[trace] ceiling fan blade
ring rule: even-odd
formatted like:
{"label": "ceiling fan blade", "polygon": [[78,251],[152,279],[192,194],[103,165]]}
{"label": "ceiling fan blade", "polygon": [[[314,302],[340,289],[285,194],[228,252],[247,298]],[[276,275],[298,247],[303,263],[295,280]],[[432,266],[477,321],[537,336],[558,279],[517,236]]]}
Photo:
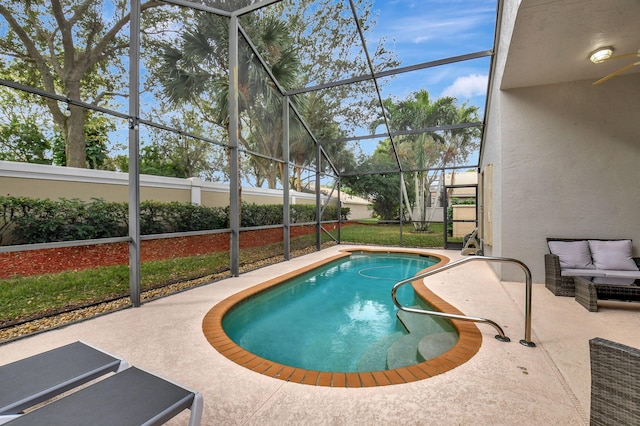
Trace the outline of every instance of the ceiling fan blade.
{"label": "ceiling fan blade", "polygon": [[624,54],[620,55],[612,56],[606,60],[618,59],[625,58],[640,57],[640,49],[639,51],[634,53]]}
{"label": "ceiling fan blade", "polygon": [[632,63],[625,66],[613,72],[593,83],[593,85],[598,85],[605,82],[614,77],[627,71],[635,66],[640,64],[640,60],[639,62]]}

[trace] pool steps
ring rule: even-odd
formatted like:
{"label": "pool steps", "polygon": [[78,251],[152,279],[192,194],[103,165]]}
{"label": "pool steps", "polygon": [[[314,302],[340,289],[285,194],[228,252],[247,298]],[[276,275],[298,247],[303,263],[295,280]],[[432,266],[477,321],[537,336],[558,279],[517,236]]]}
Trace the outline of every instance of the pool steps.
{"label": "pool steps", "polygon": [[496,322],[486,318],[474,317],[460,314],[455,314],[442,311],[439,312],[431,310],[417,309],[405,306],[400,303],[397,298],[398,289],[404,285],[411,284],[435,274],[445,271],[471,261],[498,262],[515,264],[521,268],[525,274],[525,335],[524,339],[520,340],[520,344],[529,347],[536,347],[535,343],[531,340],[531,316],[532,282],[531,273],[528,267],[522,262],[516,259],[499,257],[483,256],[469,256],[458,260],[438,267],[428,269],[412,277],[397,282],[393,287],[391,292],[394,303],[400,310],[455,320],[465,321],[488,324],[494,327],[498,333],[495,337],[498,341],[509,342],[510,338],[504,334],[503,330]]}
{"label": "pool steps", "polygon": [[426,361],[434,358],[453,348],[457,342],[459,337],[457,332],[442,332],[425,336],[420,341],[418,345],[418,354],[422,357],[421,361]]}
{"label": "pool steps", "polygon": [[[454,331],[442,331],[442,326],[434,321],[419,314],[402,311],[398,311],[397,316],[400,323],[404,326],[408,333],[400,338],[392,344],[386,355],[387,359],[386,364],[388,369],[402,368],[420,362],[432,359],[448,351],[455,345],[458,340],[458,333]],[[419,306],[414,306],[414,308],[422,308]]]}
{"label": "pool steps", "polygon": [[403,336],[405,333],[401,331],[396,332],[388,335],[369,346],[358,362],[358,371],[378,371],[387,369],[387,351],[391,344],[399,338]]}

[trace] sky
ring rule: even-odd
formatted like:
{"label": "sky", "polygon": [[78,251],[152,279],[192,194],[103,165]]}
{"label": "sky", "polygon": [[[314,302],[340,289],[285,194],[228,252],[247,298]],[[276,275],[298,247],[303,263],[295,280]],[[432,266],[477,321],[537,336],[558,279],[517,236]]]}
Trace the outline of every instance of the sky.
{"label": "sky", "polygon": [[[496,0],[362,0],[372,2],[373,8],[377,13],[376,23],[366,35],[369,52],[373,52],[380,39],[385,38],[386,47],[396,53],[402,67],[492,49],[496,15]],[[405,99],[413,93],[421,89],[427,89],[433,99],[444,96],[456,97],[461,104],[465,102],[479,107],[481,116],[484,110],[490,59],[486,57],[402,74],[380,80],[383,98]],[[127,103],[123,102],[119,111],[127,112]],[[373,149],[378,141],[372,140],[366,144]],[[0,34],[7,30],[3,21],[0,25]],[[363,128],[355,134],[368,133],[368,129]],[[109,0],[105,9],[106,14],[110,14]],[[118,139],[125,141],[124,135]],[[335,0],[345,2],[349,0]]]}
{"label": "sky", "polygon": [[[374,52],[380,40],[384,40],[386,48],[396,53],[400,68],[453,57],[492,50],[494,41],[497,0],[371,0],[374,12],[377,16],[375,25],[365,35],[369,53]],[[476,106],[482,119],[485,107],[490,63],[490,56],[399,74],[378,81],[383,99],[403,100],[422,89],[427,89],[432,101],[442,97],[455,97],[460,105],[464,104]],[[354,144],[364,153],[371,154],[378,144],[379,139],[366,139]],[[357,137],[370,134],[368,128],[352,129]],[[478,160],[475,152],[465,164],[475,164]],[[376,132],[385,132],[382,124]]]}
{"label": "sky", "polygon": [[[388,46],[396,52],[401,62],[401,67],[492,49],[496,15],[496,0],[373,0],[373,8],[379,10],[377,25],[367,41],[369,51],[381,37],[386,37]],[[426,88],[433,97],[452,96],[462,102],[467,101],[484,108],[490,59],[484,58],[399,75],[386,85],[384,91],[389,95],[403,98],[418,88]]]}

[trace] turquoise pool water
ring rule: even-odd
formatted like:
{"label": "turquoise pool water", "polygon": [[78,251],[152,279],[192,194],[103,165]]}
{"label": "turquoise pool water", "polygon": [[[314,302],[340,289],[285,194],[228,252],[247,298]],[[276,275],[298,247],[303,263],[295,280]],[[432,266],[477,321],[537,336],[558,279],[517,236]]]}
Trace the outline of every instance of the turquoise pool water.
{"label": "turquoise pool water", "polygon": [[[378,371],[424,361],[417,348],[424,336],[431,333],[440,335],[453,333],[454,328],[447,320],[402,312],[402,323],[396,315],[397,310],[389,293],[396,282],[410,277],[440,260],[433,257],[405,254],[370,253],[355,253],[303,274],[237,305],[223,319],[223,327],[228,336],[238,345],[263,358],[294,367],[320,371],[347,372]],[[398,299],[402,304],[415,306],[422,304],[409,285],[400,288]],[[450,349],[450,344],[444,347],[440,353]],[[407,328],[413,329],[410,334]]]}

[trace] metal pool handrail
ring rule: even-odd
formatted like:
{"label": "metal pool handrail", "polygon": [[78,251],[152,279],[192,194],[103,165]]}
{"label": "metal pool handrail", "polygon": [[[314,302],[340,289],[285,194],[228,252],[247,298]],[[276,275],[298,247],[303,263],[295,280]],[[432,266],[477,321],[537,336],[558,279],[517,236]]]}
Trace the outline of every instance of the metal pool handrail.
{"label": "metal pool handrail", "polygon": [[525,307],[525,335],[524,339],[520,340],[521,344],[528,347],[536,347],[535,343],[531,341],[531,310],[532,282],[531,273],[528,267],[522,262],[516,259],[499,257],[481,256],[474,256],[461,259],[432,270],[419,274],[407,279],[397,282],[394,286],[391,293],[394,304],[401,310],[409,312],[465,321],[486,323],[493,326],[497,330],[499,334],[495,336],[496,339],[507,342],[511,340],[504,333],[501,327],[495,322],[488,319],[421,309],[417,309],[403,306],[398,301],[396,295],[398,288],[413,281],[424,278],[472,261],[477,261],[513,263],[519,266],[525,273],[526,282]]}

